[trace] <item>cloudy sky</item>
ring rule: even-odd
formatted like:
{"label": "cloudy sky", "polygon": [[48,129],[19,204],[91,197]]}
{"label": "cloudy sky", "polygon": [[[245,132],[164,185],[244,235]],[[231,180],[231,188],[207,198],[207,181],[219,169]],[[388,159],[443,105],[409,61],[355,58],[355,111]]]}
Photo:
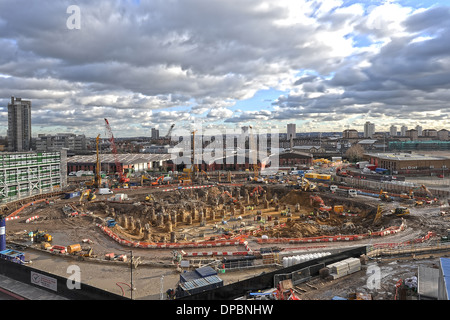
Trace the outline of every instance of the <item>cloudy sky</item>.
{"label": "cloudy sky", "polygon": [[[115,136],[149,136],[151,128],[157,127],[163,136],[173,122],[177,128],[197,126],[216,128],[236,128],[247,125],[286,130],[286,123],[297,123],[297,132],[320,131],[341,131],[349,127],[362,131],[364,121],[375,122],[377,130],[388,130],[391,124],[414,126],[419,124],[426,128],[449,129],[450,91],[450,7],[448,1],[430,0],[364,1],[327,0],[70,0],[0,0],[0,135],[7,135],[7,106],[11,96],[32,100],[33,137],[40,133],[72,132],[93,137],[105,134],[104,118],[108,118]],[[79,7],[79,12],[70,10],[71,6]]]}

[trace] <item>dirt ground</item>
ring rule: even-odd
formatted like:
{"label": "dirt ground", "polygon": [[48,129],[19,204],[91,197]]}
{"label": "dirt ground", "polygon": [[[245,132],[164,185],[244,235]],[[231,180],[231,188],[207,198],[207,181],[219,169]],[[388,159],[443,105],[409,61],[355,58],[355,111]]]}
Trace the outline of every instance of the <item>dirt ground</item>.
{"label": "dirt ground", "polygon": [[[131,297],[129,286],[133,281],[133,299],[155,300],[165,298],[165,290],[176,287],[180,274],[173,261],[174,249],[146,249],[123,246],[101,231],[97,224],[104,224],[106,218],[113,217],[120,223],[111,230],[128,241],[144,241],[156,243],[169,242],[174,235],[178,243],[204,241],[213,238],[218,239],[249,231],[264,229],[246,238],[250,249],[256,252],[266,245],[258,241],[263,234],[272,238],[296,238],[328,235],[359,234],[401,225],[402,219],[389,212],[401,203],[383,203],[384,214],[378,224],[373,223],[380,200],[362,196],[352,199],[320,193],[326,206],[344,205],[346,213],[351,213],[357,216],[346,216],[317,211],[318,205],[311,201],[311,194],[278,186],[265,186],[257,200],[250,196],[251,205],[246,203],[246,196],[256,190],[255,185],[243,187],[216,187],[205,189],[178,190],[167,192],[151,189],[122,190],[130,199],[123,203],[114,203],[107,200],[110,195],[99,196],[93,201],[75,199],[55,199],[48,204],[40,203],[29,207],[19,213],[20,219],[7,222],[7,241],[29,247],[23,250],[32,267],[67,277],[67,267],[74,264],[79,265],[82,273],[82,282],[109,291]],[[309,252],[388,242],[399,243],[419,238],[431,230],[439,236],[450,227],[448,218],[439,214],[442,209],[438,206],[410,207],[411,213],[406,219],[407,230],[391,236],[358,241],[312,244],[276,244],[286,251],[293,250]],[[319,279],[298,289],[302,299],[330,299],[336,295],[344,295],[353,290],[368,292],[365,269],[350,277],[327,282]],[[376,262],[386,274],[382,287],[371,293],[374,299],[391,299],[397,279],[413,275],[417,261],[390,262]],[[64,246],[79,244],[85,249],[92,248],[95,259],[83,258],[71,255],[56,255],[39,249],[40,245],[31,242],[27,234],[37,230],[46,231],[53,236],[52,244]],[[252,277],[262,272],[274,271],[278,268],[263,266],[259,260],[257,267],[220,273],[225,285]],[[136,269],[131,269],[129,263],[105,260],[104,255],[112,252],[117,255],[132,255],[141,262]],[[151,213],[175,217],[170,228],[167,223],[158,224]],[[61,208],[71,204],[80,214],[75,217],[66,217]],[[243,245],[213,248],[216,251],[246,251]],[[191,265],[204,265],[213,258],[207,257],[203,260],[184,257],[191,261]],[[184,253],[213,250],[210,248],[183,248]],[[194,211],[198,217],[191,225],[186,218]],[[279,224],[286,223],[284,228],[271,229],[275,221]],[[437,264],[433,258],[420,260],[430,265]],[[238,200],[246,209],[240,212],[235,206]],[[198,218],[199,212],[205,209],[205,221]],[[37,215],[38,219],[28,224],[24,220]],[[154,199],[146,203],[145,198],[150,193]],[[123,226],[123,217],[129,218],[127,227]],[[216,217],[210,217],[213,210]]]}

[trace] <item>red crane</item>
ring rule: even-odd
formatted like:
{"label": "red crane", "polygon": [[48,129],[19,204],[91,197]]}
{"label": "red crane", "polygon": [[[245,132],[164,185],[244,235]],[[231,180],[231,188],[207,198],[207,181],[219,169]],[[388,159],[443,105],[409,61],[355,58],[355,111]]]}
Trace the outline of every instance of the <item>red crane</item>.
{"label": "red crane", "polygon": [[130,181],[130,179],[124,176],[122,166],[118,159],[117,154],[117,149],[115,143],[113,134],[108,120],[105,117],[106,127],[110,138],[109,140],[111,144],[111,148],[114,156],[116,168],[116,170],[119,174],[119,183],[126,183]]}

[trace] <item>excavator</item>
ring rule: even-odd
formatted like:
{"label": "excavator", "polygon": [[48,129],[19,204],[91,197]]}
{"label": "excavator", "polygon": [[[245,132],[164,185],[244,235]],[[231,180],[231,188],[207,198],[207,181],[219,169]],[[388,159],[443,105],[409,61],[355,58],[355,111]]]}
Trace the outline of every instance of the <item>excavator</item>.
{"label": "excavator", "polygon": [[157,180],[151,183],[152,186],[156,186],[162,184],[162,180],[164,179],[164,176],[161,176],[157,178]]}
{"label": "excavator", "polygon": [[410,213],[409,209],[405,207],[398,207],[390,211],[398,217],[405,216],[405,215],[409,215]]}
{"label": "excavator", "polygon": [[84,197],[88,197],[87,198],[88,201],[92,201],[92,200],[96,199],[96,195],[92,192],[90,191],[92,190],[88,189],[84,191],[81,194],[79,202],[81,203]]}
{"label": "excavator", "polygon": [[311,192],[315,190],[316,189],[316,185],[315,184],[311,182],[307,179],[303,177],[301,179],[300,187],[302,191],[309,191]]}
{"label": "excavator", "polygon": [[383,215],[383,207],[382,205],[378,205],[377,210],[377,212],[374,220],[373,223],[376,224],[380,221]]}
{"label": "excavator", "polygon": [[259,195],[263,193],[263,191],[264,191],[262,187],[258,186],[257,187],[256,186],[250,194],[250,196],[252,196],[256,193],[255,192]]}
{"label": "excavator", "polygon": [[380,197],[381,201],[390,202],[394,201],[393,200],[388,194],[387,192],[383,192],[383,191],[381,188],[379,195],[379,199]]}
{"label": "excavator", "polygon": [[205,176],[206,180],[208,180],[209,182],[210,178],[209,175],[203,170],[201,170],[201,173]]}

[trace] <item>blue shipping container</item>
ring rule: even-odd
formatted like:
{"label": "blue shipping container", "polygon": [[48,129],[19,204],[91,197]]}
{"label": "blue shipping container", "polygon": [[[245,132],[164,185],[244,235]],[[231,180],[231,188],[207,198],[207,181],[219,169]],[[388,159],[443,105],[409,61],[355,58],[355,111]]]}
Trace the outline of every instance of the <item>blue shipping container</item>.
{"label": "blue shipping container", "polygon": [[68,199],[73,198],[79,196],[80,196],[81,193],[79,191],[77,192],[66,193],[65,195],[65,199]]}
{"label": "blue shipping container", "polygon": [[7,250],[0,251],[0,258],[6,260],[17,263],[22,264],[23,264],[25,260],[24,253],[9,249],[5,249]]}

